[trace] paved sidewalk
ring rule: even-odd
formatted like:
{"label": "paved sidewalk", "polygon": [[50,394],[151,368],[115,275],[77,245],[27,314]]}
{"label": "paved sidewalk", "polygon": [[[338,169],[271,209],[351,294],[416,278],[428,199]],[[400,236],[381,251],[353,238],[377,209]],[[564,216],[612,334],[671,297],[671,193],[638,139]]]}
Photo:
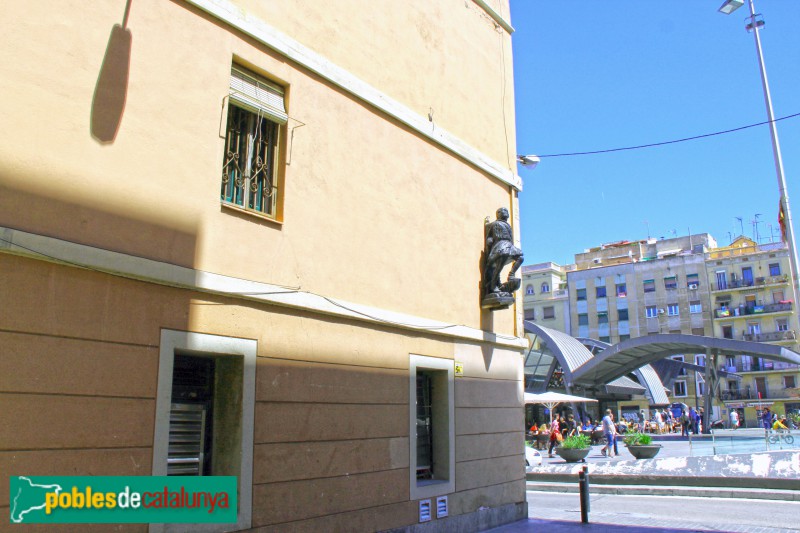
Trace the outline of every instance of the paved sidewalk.
{"label": "paved sidewalk", "polygon": [[549,520],[531,518],[521,521],[496,528],[487,531],[494,533],[531,533],[535,532],[558,533],[574,533],[579,532],[600,533],[604,532],[623,533],[671,533],[704,532],[710,531],[728,533],[797,533],[797,530],[793,530],[769,528],[761,528],[749,526],[743,528],[723,529],[713,526],[705,526],[695,523],[686,523],[682,528],[680,523],[671,528],[655,527],[645,525],[610,523],[596,523],[582,524],[580,520],[576,521]]}
{"label": "paved sidewalk", "polygon": [[[800,449],[715,456],[709,442],[691,444],[685,439],[667,437],[658,441],[664,446],[659,456],[650,460],[634,460],[628,451],[620,445],[620,456],[612,459],[602,456],[595,446],[585,463],[566,463],[559,457],[549,458],[545,455],[542,466],[536,467],[527,476],[529,519],[490,530],[496,533],[548,532],[593,532],[650,533],[700,531],[759,533],[799,533],[793,521],[763,520],[752,509],[761,509],[763,516],[796,516],[800,508]],[[588,465],[593,510],[588,524],[581,524],[578,494],[564,494],[577,491],[578,471]],[[682,512],[675,512],[674,506],[679,506]]]}
{"label": "paved sidewalk", "polygon": [[490,530],[491,533],[525,533],[534,532],[561,533],[584,532],[599,533],[604,532],[627,533],[662,533],[696,531],[709,531],[700,529],[677,529],[671,528],[649,527],[634,525],[606,524],[595,523],[583,524],[579,521],[575,522],[537,519],[530,518],[527,520],[518,522]]}

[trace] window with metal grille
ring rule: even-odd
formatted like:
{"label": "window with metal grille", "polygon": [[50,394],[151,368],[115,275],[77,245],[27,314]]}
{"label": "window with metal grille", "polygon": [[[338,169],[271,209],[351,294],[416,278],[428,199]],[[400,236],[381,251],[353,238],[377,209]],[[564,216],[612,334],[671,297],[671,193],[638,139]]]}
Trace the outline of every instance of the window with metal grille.
{"label": "window with metal grille", "polygon": [[232,68],[224,156],[221,181],[221,199],[224,204],[276,218],[279,194],[277,166],[279,139],[282,125],[286,123],[287,117],[284,105],[284,93],[282,88],[239,68]]}
{"label": "window with metal grille", "polygon": [[432,389],[433,383],[431,375],[425,371],[417,371],[417,400],[416,404],[417,414],[417,428],[416,435],[417,455],[416,476],[418,480],[433,479],[433,428],[432,405]]}

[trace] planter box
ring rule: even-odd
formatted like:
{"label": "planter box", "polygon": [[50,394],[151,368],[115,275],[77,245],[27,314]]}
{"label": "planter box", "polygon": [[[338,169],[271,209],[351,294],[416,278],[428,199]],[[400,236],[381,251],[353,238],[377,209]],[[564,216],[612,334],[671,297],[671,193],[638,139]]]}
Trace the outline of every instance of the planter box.
{"label": "planter box", "polygon": [[653,458],[657,455],[660,450],[662,446],[658,444],[653,444],[649,445],[628,445],[627,448],[636,459],[649,459]]}
{"label": "planter box", "polygon": [[559,447],[555,450],[558,455],[567,462],[574,462],[585,461],[585,457],[589,454],[591,448],[574,449],[567,449]]}

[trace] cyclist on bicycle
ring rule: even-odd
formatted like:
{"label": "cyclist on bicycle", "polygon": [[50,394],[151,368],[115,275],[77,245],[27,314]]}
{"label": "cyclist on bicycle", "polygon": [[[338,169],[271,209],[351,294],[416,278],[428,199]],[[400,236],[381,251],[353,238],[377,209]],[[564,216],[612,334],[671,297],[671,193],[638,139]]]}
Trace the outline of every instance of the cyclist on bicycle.
{"label": "cyclist on bicycle", "polygon": [[781,416],[781,418],[777,420],[773,423],[772,428],[775,431],[788,431],[788,428],[786,424],[786,420],[785,416]]}

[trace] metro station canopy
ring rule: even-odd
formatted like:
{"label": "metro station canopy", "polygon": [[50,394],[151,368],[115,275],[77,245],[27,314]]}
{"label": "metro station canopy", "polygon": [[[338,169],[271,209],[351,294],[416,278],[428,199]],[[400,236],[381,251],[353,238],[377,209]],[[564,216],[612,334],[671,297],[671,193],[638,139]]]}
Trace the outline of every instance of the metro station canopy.
{"label": "metro station canopy", "polygon": [[580,341],[564,333],[525,321],[525,332],[540,339],[546,346],[546,350],[540,350],[534,362],[530,352],[526,360],[526,375],[531,368],[535,388],[543,389],[550,382],[556,362],[562,367],[565,388],[579,387],[594,389],[604,386],[610,390],[622,384],[621,379],[632,373],[636,374],[653,404],[657,405],[668,402],[662,383],[649,363],[680,354],[704,353],[714,356],[732,356],[745,354],[781,362],[800,364],[800,354],[780,346],[763,343],[681,334],[659,334],[629,339],[614,345],[589,340],[592,350]]}
{"label": "metro station canopy", "polygon": [[593,359],[579,368],[576,377],[582,382],[604,382],[626,374],[639,367],[673,355],[692,353],[705,353],[722,356],[749,355],[787,363],[800,364],[800,354],[777,345],[747,341],[680,334],[655,334],[626,340],[597,353]]}

